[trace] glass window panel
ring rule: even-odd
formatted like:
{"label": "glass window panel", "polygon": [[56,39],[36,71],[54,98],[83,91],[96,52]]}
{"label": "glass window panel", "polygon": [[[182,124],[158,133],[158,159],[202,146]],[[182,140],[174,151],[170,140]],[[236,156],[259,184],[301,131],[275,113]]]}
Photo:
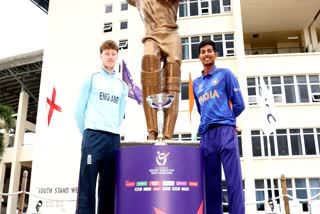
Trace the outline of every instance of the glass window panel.
{"label": "glass window panel", "polygon": [[191,47],[191,53],[192,59],[197,59],[199,56],[199,49],[198,51],[199,44],[192,44]]}
{"label": "glass window panel", "polygon": [[215,42],[216,47],[216,51],[218,54],[218,56],[223,57],[224,55],[223,47],[223,43],[221,42]]}
{"label": "glass window panel", "polygon": [[303,103],[305,102],[309,102],[308,90],[307,85],[298,85],[299,93],[300,97],[300,101]]}
{"label": "glass window panel", "polygon": [[306,186],[306,180],[304,179],[295,179],[295,184],[296,188],[305,188]]}
{"label": "glass window panel", "polygon": [[319,76],[317,75],[309,75],[310,84],[311,83],[320,83],[319,78]]}
{"label": "glass window panel", "polygon": [[201,4],[201,8],[206,7],[210,6],[209,5],[209,2],[205,1],[202,1]]}
{"label": "glass window panel", "polygon": [[248,95],[256,95],[256,88],[248,88]]}
{"label": "glass window panel", "polygon": [[258,189],[264,189],[264,180],[255,180],[255,188]]}
{"label": "glass window panel", "polygon": [[184,82],[182,83],[181,84],[181,100],[188,100],[189,98],[189,94],[188,92],[189,86],[188,82]]}
{"label": "glass window panel", "polygon": [[292,155],[302,155],[302,150],[301,139],[300,135],[291,135],[290,137],[291,141],[291,145]]}
{"label": "glass window panel", "polygon": [[309,184],[311,188],[320,188],[320,179],[318,178],[310,178],[309,180]]}
{"label": "glass window panel", "polygon": [[179,135],[177,134],[173,134],[172,136],[172,140],[178,141],[179,139]]}
{"label": "glass window panel", "polygon": [[200,38],[198,37],[191,37],[191,42],[194,43],[199,43],[200,42]]}
{"label": "glass window panel", "polygon": [[318,133],[317,136],[318,144],[319,152],[320,154],[320,133]]}
{"label": "glass window panel", "polygon": [[255,86],[256,85],[255,82],[255,78],[247,78],[247,85],[250,86]]}
{"label": "glass window panel", "polygon": [[268,156],[269,154],[268,150],[269,152],[268,148],[268,144],[267,140],[264,140],[263,142],[264,146],[264,150],[265,154],[263,155]]}
{"label": "glass window panel", "polygon": [[273,156],[275,156],[275,149],[274,140],[274,136],[272,135],[270,135],[269,138],[271,152],[272,157]]}
{"label": "glass window panel", "polygon": [[112,11],[112,5],[105,5],[105,13],[111,13]]}
{"label": "glass window panel", "polygon": [[282,90],[281,92],[281,86],[273,86],[272,89],[273,94],[281,94]]}
{"label": "glass window panel", "polygon": [[251,131],[251,135],[260,135],[260,131]]}
{"label": "glass window panel", "polygon": [[298,134],[299,132],[300,134],[300,129],[290,129],[289,132],[293,134],[294,133]]}
{"label": "glass window panel", "polygon": [[279,134],[286,134],[286,129],[280,129],[276,130],[276,133]]}
{"label": "glass window panel", "polygon": [[[320,193],[320,189],[312,189],[310,190],[311,194],[311,197],[313,197],[319,194]],[[319,196],[314,199],[315,200],[320,200],[320,196]]]}
{"label": "glass window panel", "polygon": [[234,56],[234,50],[227,50],[227,55],[230,56]]}
{"label": "glass window panel", "polygon": [[222,41],[222,35],[213,35],[213,40],[216,41]]}
{"label": "glass window panel", "polygon": [[231,5],[230,0],[223,0],[223,5]]}
{"label": "glass window panel", "polygon": [[241,135],[238,135],[238,141],[239,149],[240,157],[242,157],[243,156],[242,151],[242,140]]}
{"label": "glass window panel", "polygon": [[286,179],[286,184],[287,188],[292,188],[292,180],[290,179]]}
{"label": "glass window panel", "polygon": [[[264,191],[256,191],[256,201],[264,201],[265,199]],[[257,211],[263,211],[265,210],[264,203],[260,203],[262,204],[257,204],[256,207],[257,207]]]}
{"label": "glass window panel", "polygon": [[190,16],[195,16],[199,15],[199,13],[198,2],[190,2]]}
{"label": "glass window panel", "polygon": [[305,189],[298,189],[296,190],[297,198],[302,199],[307,199],[307,190]]}
{"label": "glass window panel", "polygon": [[120,29],[127,29],[128,27],[128,22],[126,21],[121,21],[120,25]]}
{"label": "glass window panel", "polygon": [[188,5],[185,1],[184,3],[180,3],[179,6],[179,17],[184,17],[188,16]]}
{"label": "glass window panel", "polygon": [[211,40],[211,36],[209,35],[207,36],[202,36],[202,40]]}
{"label": "glass window panel", "polygon": [[189,59],[189,46],[187,45],[182,45],[182,59],[184,60]]}
{"label": "glass window panel", "polygon": [[220,0],[211,0],[212,15],[213,14],[221,13],[220,12]]}
{"label": "glass window panel", "polygon": [[284,79],[284,83],[286,83],[291,84],[289,83],[293,84],[294,83],[293,78],[292,76],[284,76],[283,79]]}
{"label": "glass window panel", "polygon": [[253,136],[252,138],[252,142],[253,156],[262,156],[261,146],[260,137],[261,136]]}
{"label": "glass window panel", "polygon": [[280,77],[271,77],[271,84],[281,84],[281,80]]}
{"label": "glass window panel", "polygon": [[121,3],[121,11],[124,11],[128,10],[128,3]]}
{"label": "glass window panel", "polygon": [[306,155],[314,155],[316,154],[316,150],[315,145],[314,136],[312,135],[304,135],[305,147]]}
{"label": "glass window panel", "polygon": [[287,85],[286,84],[285,89],[286,103],[296,103],[296,99],[295,90],[293,85]]}
{"label": "glass window panel", "polygon": [[307,81],[306,80],[306,76],[297,76],[297,82],[300,83],[306,83]]}
{"label": "glass window panel", "polygon": [[192,135],[190,134],[181,134],[181,140],[187,141],[191,141]]}
{"label": "glass window panel", "polygon": [[271,188],[271,180],[269,179],[267,179],[267,188]]}
{"label": "glass window panel", "polygon": [[234,34],[225,34],[224,37],[225,35],[225,40],[234,40]]}
{"label": "glass window panel", "polygon": [[287,137],[285,136],[277,136],[278,146],[278,154],[281,156],[288,155],[288,148]]}
{"label": "glass window panel", "polygon": [[233,41],[231,42],[226,42],[226,48],[234,48],[234,42]]}
{"label": "glass window panel", "polygon": [[320,93],[320,85],[311,85],[311,91],[314,93]]}

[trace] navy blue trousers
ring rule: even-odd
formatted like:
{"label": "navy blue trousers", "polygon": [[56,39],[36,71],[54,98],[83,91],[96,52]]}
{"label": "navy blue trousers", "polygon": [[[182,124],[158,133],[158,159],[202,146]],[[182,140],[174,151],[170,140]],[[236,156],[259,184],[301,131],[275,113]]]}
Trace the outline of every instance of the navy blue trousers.
{"label": "navy blue trousers", "polygon": [[116,154],[120,146],[120,135],[102,131],[86,129],[83,134],[81,154],[80,172],[78,186],[78,193],[76,214],[95,214],[96,200],[96,186],[97,176],[99,173],[98,190],[98,214],[114,214],[115,186]]}
{"label": "navy blue trousers", "polygon": [[221,167],[221,163],[222,163],[226,180],[228,197],[228,204],[229,214],[245,214],[244,198],[241,169],[240,161],[240,157],[236,132],[234,126],[224,125],[217,125],[209,128],[201,137],[200,146],[202,153],[204,162],[205,172],[206,207],[206,214],[223,214],[222,199]]}

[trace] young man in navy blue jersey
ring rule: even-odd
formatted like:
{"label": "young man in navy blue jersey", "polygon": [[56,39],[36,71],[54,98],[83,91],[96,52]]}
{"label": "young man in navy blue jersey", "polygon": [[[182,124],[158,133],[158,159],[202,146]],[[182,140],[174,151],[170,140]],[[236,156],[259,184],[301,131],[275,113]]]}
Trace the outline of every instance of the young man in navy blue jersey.
{"label": "young man in navy blue jersey", "polygon": [[193,81],[193,91],[197,108],[201,117],[198,132],[201,136],[200,145],[204,161],[205,173],[206,201],[206,214],[223,214],[222,203],[221,164],[222,163],[226,179],[228,198],[228,206],[230,214],[244,214],[245,212],[242,179],[239,150],[236,129],[236,117],[240,115],[245,108],[238,81],[232,72],[228,69],[215,67],[215,62],[217,55],[214,41],[209,40],[203,40],[199,45],[199,58],[203,65],[202,75]]}
{"label": "young man in navy blue jersey", "polygon": [[95,214],[95,204],[97,175],[99,174],[98,189],[98,214],[114,214],[115,184],[116,153],[120,148],[120,128],[124,115],[128,93],[128,87],[122,80],[118,78],[114,70],[118,55],[118,46],[113,40],[106,40],[100,47],[100,57],[102,62],[102,66],[97,72],[90,75],[85,81],[80,92],[76,108],[75,117],[79,128],[83,136],[81,152],[80,175],[79,174],[78,192],[76,214]]}

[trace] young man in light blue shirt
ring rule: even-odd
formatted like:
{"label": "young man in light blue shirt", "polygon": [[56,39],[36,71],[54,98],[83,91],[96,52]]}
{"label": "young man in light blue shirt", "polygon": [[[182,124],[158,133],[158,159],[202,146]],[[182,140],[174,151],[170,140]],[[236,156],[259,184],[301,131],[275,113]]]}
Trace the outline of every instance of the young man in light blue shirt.
{"label": "young man in light blue shirt", "polygon": [[116,152],[120,149],[120,126],[123,120],[128,92],[128,87],[122,80],[117,77],[114,68],[118,55],[118,46],[113,40],[106,40],[100,47],[100,57],[102,62],[102,66],[98,72],[94,73],[87,78],[82,86],[76,107],[75,117],[79,129],[83,136],[81,152],[80,175],[79,174],[77,205],[76,214],[95,214],[96,203],[95,201],[97,176],[99,172],[98,195],[98,214],[114,214],[115,180]]}

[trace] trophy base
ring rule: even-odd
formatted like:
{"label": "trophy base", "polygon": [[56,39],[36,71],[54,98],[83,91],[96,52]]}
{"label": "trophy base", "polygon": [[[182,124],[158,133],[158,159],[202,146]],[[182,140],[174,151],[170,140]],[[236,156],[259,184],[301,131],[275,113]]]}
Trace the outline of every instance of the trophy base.
{"label": "trophy base", "polygon": [[156,146],[161,145],[166,145],[168,144],[163,141],[156,141],[154,145],[158,145]]}

